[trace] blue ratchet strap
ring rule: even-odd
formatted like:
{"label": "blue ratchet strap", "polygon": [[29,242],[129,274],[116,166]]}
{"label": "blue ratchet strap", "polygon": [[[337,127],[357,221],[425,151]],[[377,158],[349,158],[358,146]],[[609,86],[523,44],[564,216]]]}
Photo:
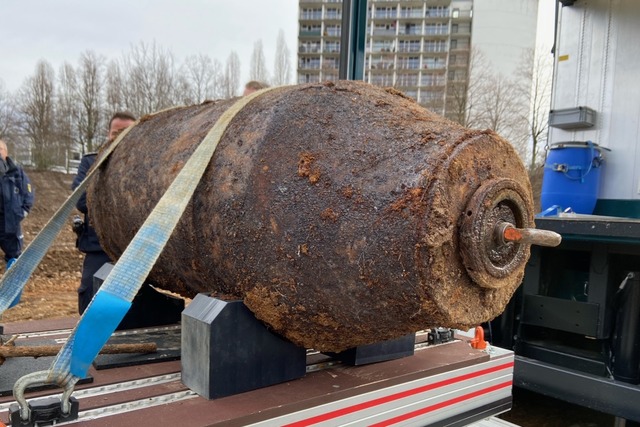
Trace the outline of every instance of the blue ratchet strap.
{"label": "blue ratchet strap", "polygon": [[[20,301],[22,294],[22,288],[19,293],[12,302],[9,306],[9,308],[11,308],[17,305]],[[6,270],[10,269],[17,260],[17,258],[11,258],[11,259],[7,261],[6,268]]]}
{"label": "blue ratchet strap", "polygon": [[209,163],[218,144],[231,121],[237,113],[255,98],[274,89],[275,87],[261,90],[241,98],[223,113],[193,153],[127,247],[87,308],[76,327],[54,361],[49,372],[49,380],[63,386],[72,383],[85,376],[91,364],[128,310],[129,306],[157,260],[184,211]]}
{"label": "blue ratchet strap", "polygon": [[82,182],[68,198],[15,262],[5,273],[0,281],[0,316],[18,298],[31,275],[39,264],[75,207],[78,200],[83,193],[99,167],[109,156],[122,139],[137,122],[134,125],[124,130],[113,143],[107,146],[100,158],[96,161],[93,168]]}

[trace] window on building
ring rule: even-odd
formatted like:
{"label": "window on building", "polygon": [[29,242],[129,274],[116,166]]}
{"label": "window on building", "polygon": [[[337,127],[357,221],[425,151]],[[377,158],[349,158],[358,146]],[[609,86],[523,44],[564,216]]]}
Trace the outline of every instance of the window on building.
{"label": "window on building", "polygon": [[302,25],[300,28],[300,35],[303,36],[320,36],[321,34],[321,26],[319,25]]}
{"label": "window on building", "polygon": [[419,35],[422,33],[422,29],[421,25],[413,23],[408,23],[403,27],[401,27],[401,29],[400,34],[411,35]]}
{"label": "window on building", "polygon": [[301,42],[299,45],[299,52],[302,53],[319,53],[320,51],[320,42],[318,41],[308,41],[306,42]]}
{"label": "window on building", "polygon": [[398,74],[396,84],[403,87],[417,86],[418,80],[418,75],[416,74]]}
{"label": "window on building", "polygon": [[324,52],[331,53],[339,53],[340,51],[340,42],[338,41],[326,41],[324,45]]}
{"label": "window on building", "polygon": [[328,81],[337,81],[338,79],[338,74],[336,73],[325,73],[327,74],[323,74],[323,80]]}
{"label": "window on building", "polygon": [[394,50],[394,44],[392,40],[374,40],[372,44],[371,52],[393,52]]}
{"label": "window on building", "polygon": [[400,40],[398,43],[398,52],[420,52],[420,40]]}
{"label": "window on building", "polygon": [[443,86],[445,83],[445,78],[444,74],[423,74],[421,80],[420,79],[421,85],[422,86]]}
{"label": "window on building", "polygon": [[298,73],[298,82],[299,84],[310,83],[316,83],[320,81],[320,76],[317,74]]}
{"label": "window on building", "polygon": [[339,59],[337,58],[323,58],[322,66],[323,70],[330,69],[338,69],[339,65]]}
{"label": "window on building", "polygon": [[445,67],[445,62],[442,58],[438,58],[428,57],[423,59],[423,68],[430,69],[440,69]]}
{"label": "window on building", "polygon": [[401,69],[416,69],[416,70],[420,68],[420,58],[418,57],[407,57],[405,58],[398,58],[398,68]]}
{"label": "window on building", "polygon": [[427,52],[446,52],[447,45],[445,41],[443,40],[425,40],[424,45],[424,51]]}
{"label": "window on building", "polygon": [[375,13],[374,17],[378,19],[391,19],[396,18],[397,13],[396,8],[392,7],[376,7]]}
{"label": "window on building", "polygon": [[325,15],[326,19],[341,19],[341,15],[342,9],[340,8],[328,8],[326,9],[326,13]]}
{"label": "window on building", "polygon": [[452,18],[459,18],[460,14],[460,10],[456,8],[454,8],[452,12]]}
{"label": "window on building", "polygon": [[394,63],[393,58],[389,58],[388,56],[384,56],[380,55],[376,56],[370,55],[368,58],[367,69],[370,62],[371,66],[371,69],[380,70],[394,69]]}
{"label": "window on building", "polygon": [[320,67],[320,58],[301,58],[299,61],[299,67],[297,68],[304,69],[319,69]]}
{"label": "window on building", "polygon": [[393,23],[378,23],[374,25],[373,35],[394,35],[395,33],[395,24]]}
{"label": "window on building", "polygon": [[448,28],[447,24],[439,23],[430,23],[425,25],[425,34],[428,35],[443,35],[448,33]]}
{"label": "window on building", "polygon": [[427,8],[425,16],[430,17],[446,17],[448,16],[449,10],[446,6],[431,6]]}
{"label": "window on building", "polygon": [[333,24],[335,25],[329,25],[325,26],[325,36],[334,37],[339,37],[341,34],[341,25],[337,25]]}
{"label": "window on building", "polygon": [[375,85],[382,86],[393,86],[393,76],[390,74],[375,74],[375,75],[371,72],[369,72],[369,77],[370,83]]}
{"label": "window on building", "polygon": [[320,8],[303,8],[300,13],[300,19],[303,20],[321,20],[322,18],[322,9]]}
{"label": "window on building", "polygon": [[420,7],[413,8],[409,7],[402,7],[400,13],[400,17],[405,18],[422,18],[423,16],[423,9]]}

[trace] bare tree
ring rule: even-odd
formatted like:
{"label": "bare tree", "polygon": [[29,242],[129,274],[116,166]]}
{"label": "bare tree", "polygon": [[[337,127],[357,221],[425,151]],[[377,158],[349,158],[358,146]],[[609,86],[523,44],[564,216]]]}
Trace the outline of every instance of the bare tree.
{"label": "bare tree", "polygon": [[176,90],[176,74],[173,54],[157,46],[155,42],[150,46],[143,43],[133,47],[129,53],[123,57],[121,66],[124,85],[123,95],[125,107],[138,115],[143,115],[169,107],[179,103],[179,95]]}
{"label": "bare tree", "polygon": [[217,60],[213,60],[207,55],[200,54],[187,57],[181,69],[181,78],[185,81],[180,85],[188,92],[183,94],[185,100],[184,103],[200,103],[208,99],[215,99],[224,96],[223,89],[223,83],[222,64]]}
{"label": "bare tree", "polygon": [[114,112],[127,109],[126,107],[124,96],[125,88],[125,84],[120,65],[117,60],[111,60],[107,66],[105,78],[105,100],[106,110],[109,112]]}
{"label": "bare tree", "polygon": [[274,68],[273,84],[277,86],[289,84],[291,79],[291,67],[290,52],[285,39],[284,31],[280,29],[278,34],[275,57]]}
{"label": "bare tree", "polygon": [[447,117],[466,127],[476,128],[480,126],[480,116],[478,107],[482,99],[487,88],[485,83],[491,74],[487,60],[483,53],[476,48],[473,47],[468,57],[458,55],[455,60],[455,64],[449,63],[449,75],[447,81],[447,104],[446,113]]}
{"label": "bare tree", "polygon": [[104,87],[104,76],[105,58],[97,56],[93,51],[87,51],[81,54],[81,55],[76,73],[77,77],[77,96],[79,103],[79,112],[77,122],[79,141],[82,147],[83,151],[94,151],[102,142],[103,137],[100,132],[105,128],[102,118],[103,116],[104,97],[103,93]]}
{"label": "bare tree", "polygon": [[546,145],[548,134],[548,117],[551,99],[551,88],[553,65],[552,55],[542,52],[550,52],[549,48],[542,48],[538,50],[530,49],[523,54],[522,62],[517,71],[517,76],[523,80],[532,82],[530,88],[524,87],[523,89],[528,91],[530,101],[528,113],[523,116],[523,121],[527,124],[528,132],[528,152],[526,158],[529,164],[529,171],[531,175],[540,163],[544,161],[542,148]]}
{"label": "bare tree", "polygon": [[9,92],[5,89],[4,82],[0,79],[0,139],[4,140],[13,138],[16,136],[17,126],[17,117],[15,105]]}
{"label": "bare tree", "polygon": [[19,92],[19,108],[23,118],[21,125],[22,129],[32,148],[32,155],[36,168],[44,170],[55,164],[56,149],[57,145],[54,119],[55,115],[54,104],[54,72],[52,66],[46,61],[42,60],[37,63],[35,73],[24,82]]}
{"label": "bare tree", "polygon": [[[58,75],[58,82],[56,94],[56,104],[55,108],[56,114],[55,126],[56,130],[57,138],[63,150],[68,154],[76,143],[79,143],[78,129],[77,125],[80,112],[80,105],[77,93],[77,82],[75,70],[71,64],[65,62],[60,68]],[[65,165],[69,171],[69,163],[65,161]]]}
{"label": "bare tree", "polygon": [[233,50],[228,57],[226,62],[224,78],[224,97],[228,98],[236,96],[238,88],[240,84],[240,70],[241,66],[240,61],[238,54]]}
{"label": "bare tree", "polygon": [[254,43],[254,47],[250,63],[250,70],[249,75],[250,79],[262,82],[267,82],[269,79],[263,48],[262,40],[259,40]]}
{"label": "bare tree", "polygon": [[526,113],[528,106],[528,100],[522,86],[524,82],[518,79],[510,79],[499,73],[497,73],[483,81],[483,89],[479,96],[479,102],[477,108],[479,127],[488,128],[493,130],[511,142],[524,159],[524,152],[522,145],[527,139],[526,135],[527,131],[521,119]]}

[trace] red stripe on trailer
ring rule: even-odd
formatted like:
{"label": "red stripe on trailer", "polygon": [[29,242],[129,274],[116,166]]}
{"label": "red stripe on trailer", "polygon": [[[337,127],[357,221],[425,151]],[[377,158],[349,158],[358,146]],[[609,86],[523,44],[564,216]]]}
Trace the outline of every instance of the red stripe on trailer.
{"label": "red stripe on trailer", "polygon": [[390,426],[397,423],[447,407],[464,401],[508,387],[512,387],[512,380],[499,384],[464,395],[445,401],[405,414],[368,426],[371,427],[383,427]]}
{"label": "red stripe on trailer", "polygon": [[[359,411],[367,409],[387,403],[446,386],[502,370],[507,369],[513,369],[514,362],[512,361],[507,363],[447,379],[401,392],[371,400],[316,416],[285,425],[282,427],[301,427],[313,425]],[[506,387],[506,385],[501,385],[501,387]]]}

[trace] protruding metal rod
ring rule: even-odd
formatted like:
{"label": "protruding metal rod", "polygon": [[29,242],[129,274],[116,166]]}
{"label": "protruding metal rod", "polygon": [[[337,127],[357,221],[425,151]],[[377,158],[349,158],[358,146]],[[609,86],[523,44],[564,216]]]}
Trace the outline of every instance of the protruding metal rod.
{"label": "protruding metal rod", "polygon": [[542,246],[553,247],[558,246],[561,242],[562,238],[560,234],[551,231],[528,228],[516,228],[511,224],[506,222],[502,222],[496,225],[496,234],[500,243],[504,244],[508,242],[513,242],[531,244]]}

